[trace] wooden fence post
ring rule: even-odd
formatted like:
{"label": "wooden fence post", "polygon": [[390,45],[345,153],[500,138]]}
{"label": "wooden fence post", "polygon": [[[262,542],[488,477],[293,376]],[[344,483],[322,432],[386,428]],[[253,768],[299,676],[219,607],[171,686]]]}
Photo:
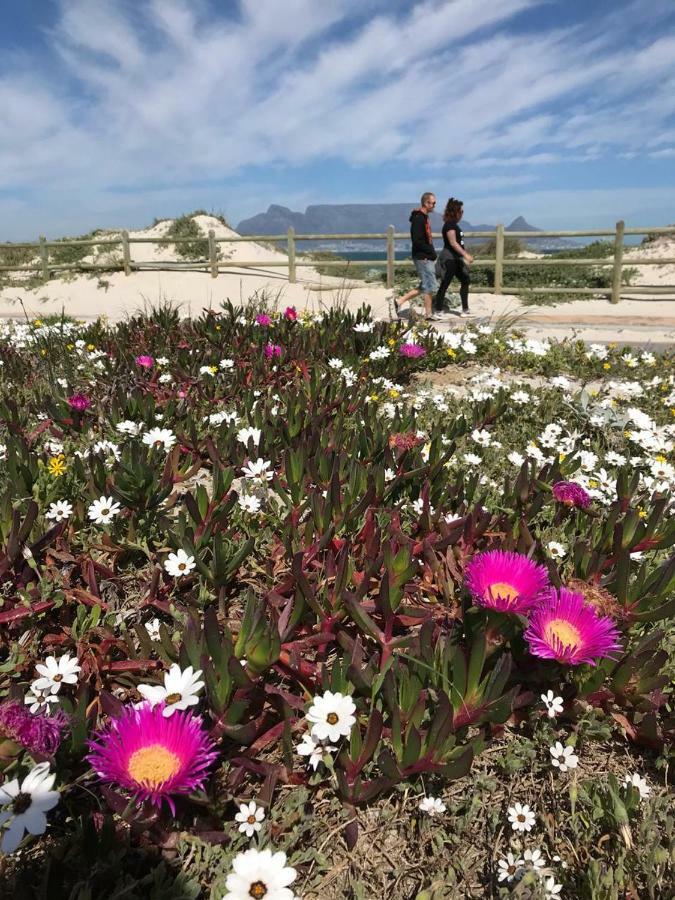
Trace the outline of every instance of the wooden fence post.
{"label": "wooden fence post", "polygon": [[289,226],[287,234],[288,271],[288,275],[289,283],[296,283],[296,258],[295,235],[295,229],[291,226]]}
{"label": "wooden fence post", "polygon": [[503,276],[504,240],[504,228],[503,224],[497,224],[496,229],[495,263],[494,282],[494,294],[502,294]]}
{"label": "wooden fence post", "polygon": [[211,273],[211,278],[216,278],[218,274],[217,245],[215,239],[215,233],[213,229],[208,230],[208,237],[209,257]]}
{"label": "wooden fence post", "polygon": [[49,253],[46,244],[46,236],[39,236],[42,277],[43,284],[49,280]]}
{"label": "wooden fence post", "polygon": [[126,277],[131,274],[131,263],[129,241],[129,234],[127,230],[122,230],[122,247],[124,271]]}
{"label": "wooden fence post", "polygon": [[387,247],[386,288],[393,288],[395,281],[395,249],[394,240],[395,228],[393,225],[389,225],[387,229]]}
{"label": "wooden fence post", "polygon": [[619,220],[616,224],[616,229],[614,249],[614,260],[612,276],[612,284],[611,303],[617,303],[620,301],[620,297],[622,277],[622,262],[623,252],[624,232],[625,224],[624,220]]}

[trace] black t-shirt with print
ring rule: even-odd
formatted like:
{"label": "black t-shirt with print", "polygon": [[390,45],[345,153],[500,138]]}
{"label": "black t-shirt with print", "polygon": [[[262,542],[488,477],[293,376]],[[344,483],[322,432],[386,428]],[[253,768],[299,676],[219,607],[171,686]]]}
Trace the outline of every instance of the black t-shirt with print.
{"label": "black t-shirt with print", "polygon": [[454,231],[456,240],[459,245],[464,249],[464,234],[457,222],[448,221],[443,224],[442,232],[444,247],[446,249],[452,254],[455,259],[461,259],[463,258],[452,246],[449,241],[448,234],[450,231]]}

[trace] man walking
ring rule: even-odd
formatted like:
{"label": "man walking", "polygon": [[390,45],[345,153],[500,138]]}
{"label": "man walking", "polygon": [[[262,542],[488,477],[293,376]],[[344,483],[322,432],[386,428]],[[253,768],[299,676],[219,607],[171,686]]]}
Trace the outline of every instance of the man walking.
{"label": "man walking", "polygon": [[429,220],[429,214],[434,208],[436,204],[435,194],[426,191],[421,198],[420,207],[412,211],[410,217],[410,228],[412,248],[412,256],[420,281],[418,287],[409,291],[398,300],[394,300],[394,307],[398,315],[400,307],[421,294],[423,297],[426,320],[434,320],[432,305],[432,297],[437,291],[437,282],[434,263],[436,259],[436,253],[433,243],[431,226]]}

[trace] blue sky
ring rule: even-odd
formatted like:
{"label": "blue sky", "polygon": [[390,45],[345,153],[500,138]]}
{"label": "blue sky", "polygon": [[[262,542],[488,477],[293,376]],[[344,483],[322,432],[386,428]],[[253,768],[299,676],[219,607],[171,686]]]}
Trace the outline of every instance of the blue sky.
{"label": "blue sky", "polygon": [[233,224],[276,203],[300,210],[313,203],[416,201],[422,190],[462,197],[469,222],[506,222],[521,214],[536,226],[552,228],[602,227],[623,218],[634,227],[675,222],[675,2],[664,0],[263,0],[6,0],[0,36],[0,241],[83,232],[94,227],[136,227],[198,207],[224,213]]}

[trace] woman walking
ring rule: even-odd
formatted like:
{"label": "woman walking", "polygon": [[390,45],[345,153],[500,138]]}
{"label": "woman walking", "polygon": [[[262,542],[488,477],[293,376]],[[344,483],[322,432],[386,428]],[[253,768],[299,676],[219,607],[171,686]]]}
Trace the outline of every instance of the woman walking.
{"label": "woman walking", "polygon": [[470,316],[468,299],[470,279],[468,264],[473,263],[473,256],[464,249],[464,236],[459,224],[463,216],[463,201],[451,197],[447,202],[444,212],[444,223],[442,230],[444,249],[442,256],[445,262],[443,277],[434,301],[434,307],[436,311],[443,309],[446,292],[453,278],[457,277],[460,283],[460,295],[462,307],[460,317],[466,318]]}

